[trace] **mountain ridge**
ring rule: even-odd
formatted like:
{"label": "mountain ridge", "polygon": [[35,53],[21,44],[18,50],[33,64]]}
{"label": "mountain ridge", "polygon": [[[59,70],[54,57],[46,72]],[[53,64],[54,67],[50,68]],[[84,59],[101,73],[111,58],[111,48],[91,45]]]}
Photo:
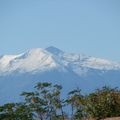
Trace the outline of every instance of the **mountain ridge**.
{"label": "mountain ridge", "polygon": [[76,66],[77,66],[76,69],[84,67],[84,68],[89,69],[89,68],[105,70],[109,70],[116,69],[114,70],[120,69],[120,63],[114,62],[107,60],[93,57],[87,56],[81,54],[69,53],[64,52],[61,50],[52,46],[44,49],[40,48],[35,48],[27,51],[27,52],[17,55],[5,55],[0,58],[0,73],[9,72],[15,71],[19,69],[21,72],[23,69],[23,72],[31,72],[40,68],[43,70],[44,69],[53,69],[58,67],[58,68],[62,66],[62,68],[70,67],[74,69],[75,67]]}

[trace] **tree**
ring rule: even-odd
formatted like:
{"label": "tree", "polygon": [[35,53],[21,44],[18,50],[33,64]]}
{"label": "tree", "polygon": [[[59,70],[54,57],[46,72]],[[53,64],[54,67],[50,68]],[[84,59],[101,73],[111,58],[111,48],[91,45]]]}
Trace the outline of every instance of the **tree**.
{"label": "tree", "polygon": [[120,91],[116,88],[113,89],[109,87],[103,87],[102,89],[98,89],[93,93],[89,94],[86,98],[86,111],[89,115],[90,116],[99,120],[100,119],[102,119],[108,117],[116,117],[120,116]]}
{"label": "tree", "polygon": [[13,103],[9,103],[7,104],[6,104],[0,107],[0,120],[33,120],[32,117],[33,117],[32,114],[27,107],[28,106],[26,106],[22,103],[15,103],[17,104]]}
{"label": "tree", "polygon": [[[65,101],[61,96],[62,86],[60,85],[54,84],[56,85],[49,83],[45,82],[43,83],[39,83],[35,86],[35,90],[32,92],[24,92],[21,94],[24,98],[24,102],[14,103],[8,103],[2,106],[0,106],[0,120],[65,120],[69,118],[70,117],[71,120],[79,120],[91,118],[95,118],[98,120],[103,119],[107,117],[116,117],[120,116],[120,91],[116,88],[104,87],[93,92],[87,95],[86,96],[81,94],[81,89],[77,88],[68,93],[68,97]],[[65,111],[65,107],[69,108],[70,107],[72,108],[68,111],[71,112],[71,116],[68,116]]]}
{"label": "tree", "polygon": [[35,87],[36,91],[34,92],[24,92],[23,91],[22,96],[25,96],[25,100],[26,104],[27,105],[29,106],[32,112],[33,114],[34,112],[34,116],[37,115],[35,116],[41,120],[49,119],[52,120],[62,120],[66,119],[64,117],[65,114],[63,110],[64,104],[64,100],[61,99],[61,94],[62,86],[58,85],[53,85],[50,83],[44,82],[46,83],[38,83]]}
{"label": "tree", "polygon": [[78,120],[82,119],[84,116],[84,111],[83,113],[84,107],[84,98],[82,94],[81,96],[81,90],[78,88],[74,90],[70,92],[69,91],[67,102],[70,106],[71,104],[71,119]]}

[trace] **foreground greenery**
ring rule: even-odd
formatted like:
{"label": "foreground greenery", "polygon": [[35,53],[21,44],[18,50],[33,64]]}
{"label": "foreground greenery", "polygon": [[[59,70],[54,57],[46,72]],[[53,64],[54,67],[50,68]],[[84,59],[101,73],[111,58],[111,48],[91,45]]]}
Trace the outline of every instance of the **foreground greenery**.
{"label": "foreground greenery", "polygon": [[102,89],[98,89],[94,92],[88,95],[83,95],[81,94],[81,90],[78,88],[68,93],[68,95],[66,99],[62,99],[61,96],[62,85],[54,85],[50,83],[38,83],[35,87],[36,90],[33,92],[24,92],[21,94],[24,98],[24,102],[18,103],[9,103],[2,106],[0,106],[0,120],[69,120],[79,120],[91,118],[96,118],[97,120],[102,119],[108,117],[115,117],[120,116],[120,91],[116,88],[113,89],[108,87],[103,87]]}

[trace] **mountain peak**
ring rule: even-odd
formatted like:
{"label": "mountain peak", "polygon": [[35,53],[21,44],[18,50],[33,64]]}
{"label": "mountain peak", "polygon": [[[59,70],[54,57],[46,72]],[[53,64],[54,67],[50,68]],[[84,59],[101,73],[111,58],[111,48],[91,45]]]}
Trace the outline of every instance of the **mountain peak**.
{"label": "mountain peak", "polygon": [[27,51],[28,54],[34,54],[39,53],[44,51],[44,49],[40,48],[33,48]]}
{"label": "mountain peak", "polygon": [[46,48],[47,51],[56,55],[63,53],[63,51],[53,46],[49,46],[51,47]]}

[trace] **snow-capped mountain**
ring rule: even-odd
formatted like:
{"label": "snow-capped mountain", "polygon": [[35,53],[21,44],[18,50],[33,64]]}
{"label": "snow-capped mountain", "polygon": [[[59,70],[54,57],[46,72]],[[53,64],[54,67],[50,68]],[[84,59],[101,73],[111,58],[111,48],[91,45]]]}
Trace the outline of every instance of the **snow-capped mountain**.
{"label": "snow-capped mountain", "polygon": [[66,94],[66,92],[70,91],[71,88],[79,87],[86,93],[91,91],[97,88],[105,85],[109,85],[115,87],[120,87],[120,63],[114,62],[107,60],[88,56],[81,54],[67,53],[54,47],[49,47],[45,49],[38,48],[29,50],[27,52],[17,55],[5,55],[0,57],[0,97],[2,98],[1,103],[4,103],[13,101],[17,101],[23,99],[18,95],[23,91],[33,90],[33,86],[38,82],[42,81],[46,81],[61,84],[63,85],[64,94]]}
{"label": "snow-capped mountain", "polygon": [[45,71],[53,69],[63,70],[70,68],[72,69],[70,70],[76,71],[78,75],[79,74],[83,71],[78,71],[78,69],[85,68],[88,70],[90,69],[107,70],[116,70],[120,69],[120,64],[110,61],[102,59],[91,57],[79,54],[70,53],[66,53],[54,47],[49,47],[45,49],[38,48],[34,49],[32,49],[19,55],[5,55],[0,57],[0,75],[7,74],[17,71],[21,73],[30,72],[34,73],[35,72]]}

